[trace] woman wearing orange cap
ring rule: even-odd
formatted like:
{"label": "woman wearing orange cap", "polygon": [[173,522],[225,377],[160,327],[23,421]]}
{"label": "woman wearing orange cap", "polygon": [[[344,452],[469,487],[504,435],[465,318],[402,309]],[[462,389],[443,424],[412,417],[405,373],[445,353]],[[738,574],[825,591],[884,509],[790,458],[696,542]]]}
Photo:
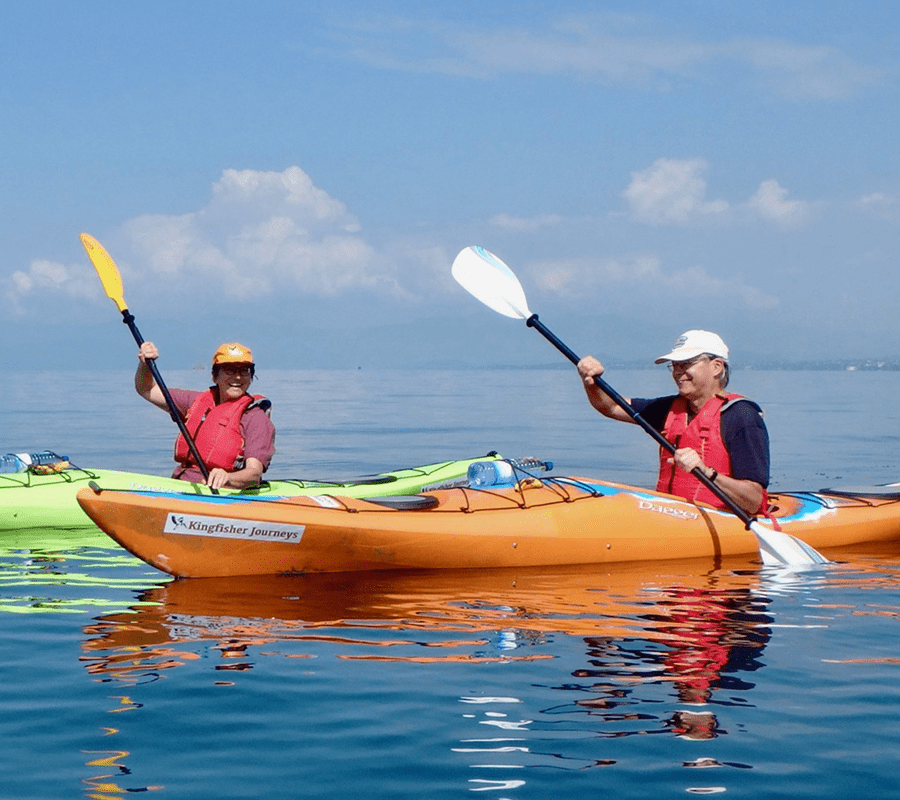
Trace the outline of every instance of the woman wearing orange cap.
{"label": "woman wearing orange cap", "polygon": [[[208,485],[217,489],[225,487],[240,488],[258,485],[274,454],[275,429],[269,417],[271,402],[261,395],[251,395],[248,390],[255,374],[255,366],[250,349],[238,343],[224,343],[216,351],[212,360],[213,386],[203,392],[169,388],[169,392],[185,423],[209,472]],[[139,349],[139,363],[134,378],[136,392],[150,402],[168,412],[168,407],[164,394],[155,381],[146,361],[158,358],[158,350],[152,342],[144,342]],[[199,483],[204,483],[203,474],[193,457],[183,436],[179,435],[175,445],[175,459],[178,463],[172,477]]]}

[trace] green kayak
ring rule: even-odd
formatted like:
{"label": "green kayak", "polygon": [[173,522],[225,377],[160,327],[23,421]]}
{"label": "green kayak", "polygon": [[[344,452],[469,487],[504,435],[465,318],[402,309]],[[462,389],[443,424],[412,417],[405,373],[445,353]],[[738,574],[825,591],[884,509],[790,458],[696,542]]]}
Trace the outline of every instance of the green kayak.
{"label": "green kayak", "polygon": [[[75,467],[61,459],[56,464],[33,466],[21,472],[0,473],[0,532],[34,529],[51,530],[69,530],[90,529],[95,527],[76,502],[76,492],[93,481],[103,489],[123,489],[149,491],[175,491],[191,494],[211,494],[205,485],[147,474]],[[219,490],[224,494],[239,494],[252,496],[340,495],[358,498],[404,495],[413,495],[425,488],[447,487],[464,483],[469,465],[477,461],[500,460],[500,456],[492,452],[477,458],[441,462],[377,474],[344,479],[284,479],[267,481],[254,488],[241,490]]]}

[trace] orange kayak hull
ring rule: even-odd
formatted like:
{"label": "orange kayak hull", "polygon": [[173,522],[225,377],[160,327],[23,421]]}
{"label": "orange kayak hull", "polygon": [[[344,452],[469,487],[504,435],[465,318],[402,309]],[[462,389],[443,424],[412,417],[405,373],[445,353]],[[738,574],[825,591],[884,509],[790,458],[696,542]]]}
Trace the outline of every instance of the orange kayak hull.
{"label": "orange kayak hull", "polygon": [[[467,569],[548,566],[751,556],[758,552],[757,538],[734,515],[652,491],[584,478],[552,478],[518,487],[486,490],[461,488],[428,492],[392,506],[381,501],[325,496],[259,499],[118,491],[80,490],[77,501],[96,524],[122,546],[156,568],[181,578],[408,569]],[[774,494],[775,515],[784,531],[821,550],[900,539],[900,495],[869,498],[812,493]]]}

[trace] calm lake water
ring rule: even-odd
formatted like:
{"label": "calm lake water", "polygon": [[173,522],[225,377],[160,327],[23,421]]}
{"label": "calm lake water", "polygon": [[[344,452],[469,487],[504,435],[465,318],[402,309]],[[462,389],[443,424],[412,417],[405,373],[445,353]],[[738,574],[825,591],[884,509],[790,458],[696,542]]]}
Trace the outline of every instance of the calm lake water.
{"label": "calm lake water", "polygon": [[[835,566],[792,576],[738,561],[718,570],[701,560],[640,567],[173,581],[116,548],[102,533],[78,536],[49,531],[6,535],[0,543],[0,798],[119,798],[141,791],[165,798],[483,798],[487,800],[606,797],[654,798],[723,793],[732,798],[898,797],[900,678],[900,548],[844,552]],[[558,471],[652,485],[655,446],[639,429],[603,420],[589,409],[572,371],[261,371],[256,389],[273,398],[278,450],[271,477],[342,477],[498,450],[509,457],[534,456],[555,461]],[[773,485],[781,490],[900,481],[900,373],[737,372],[731,386],[763,403],[772,439]],[[52,448],[80,465],[169,474],[174,424],[133,394],[130,371],[14,374],[5,406],[3,452]],[[668,372],[611,371],[609,381],[627,396],[668,391]],[[205,372],[163,372],[169,385],[202,388]]]}

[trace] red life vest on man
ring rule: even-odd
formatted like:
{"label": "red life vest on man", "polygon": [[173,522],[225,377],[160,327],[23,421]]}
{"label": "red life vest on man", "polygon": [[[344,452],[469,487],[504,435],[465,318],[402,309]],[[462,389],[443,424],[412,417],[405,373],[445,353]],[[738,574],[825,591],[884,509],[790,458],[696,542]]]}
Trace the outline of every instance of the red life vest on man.
{"label": "red life vest on man", "polygon": [[[264,396],[246,394],[238,400],[216,404],[213,389],[199,393],[187,411],[185,423],[201,457],[208,468],[220,468],[230,471],[242,465],[244,441],[240,426],[242,415],[255,406],[268,407],[269,401]],[[183,435],[179,435],[175,443],[174,460],[184,466],[197,466]]]}
{"label": "red life vest on man", "polygon": [[[669,410],[662,433],[677,448],[692,448],[699,454],[704,464],[722,474],[731,476],[731,459],[721,435],[721,414],[724,407],[733,401],[745,399],[742,395],[722,392],[710,398],[693,418],[689,419],[687,401],[681,396],[676,397]],[[672,453],[660,447],[660,465],[657,491],[675,495],[694,502],[703,502],[719,508],[728,508],[725,504],[695,476],[671,463]],[[761,510],[768,507],[768,499],[764,489]]]}

